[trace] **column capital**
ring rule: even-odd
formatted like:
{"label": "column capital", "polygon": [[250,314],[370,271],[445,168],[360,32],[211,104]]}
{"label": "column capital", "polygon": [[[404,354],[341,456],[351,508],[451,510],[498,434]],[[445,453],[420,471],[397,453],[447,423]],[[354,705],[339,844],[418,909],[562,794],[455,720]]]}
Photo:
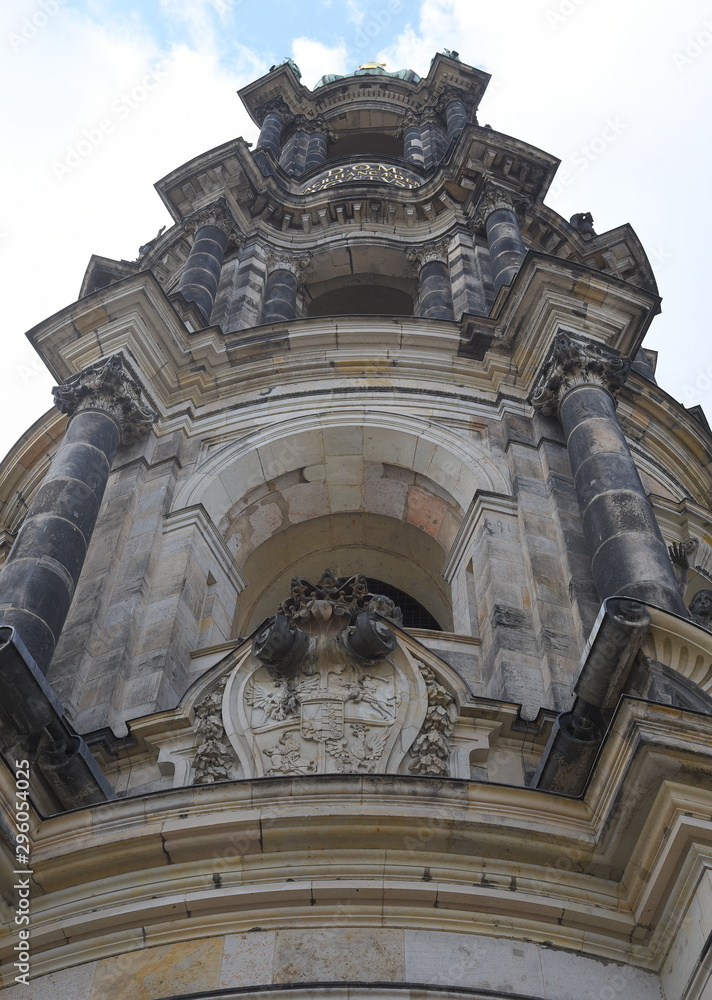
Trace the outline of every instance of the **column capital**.
{"label": "column capital", "polygon": [[302,252],[292,252],[275,248],[267,247],[264,252],[265,261],[270,270],[284,270],[288,271],[297,278],[300,278],[308,266],[311,260],[312,254],[306,251]]}
{"label": "column capital", "polygon": [[438,240],[434,240],[419,247],[413,248],[407,255],[409,261],[415,270],[419,271],[424,265],[433,261],[438,261],[447,264],[449,263],[449,251],[450,239],[447,237]]}
{"label": "column capital", "polygon": [[289,123],[294,116],[284,98],[278,95],[266,101],[253,110],[260,125],[262,125],[266,116],[271,113],[276,113],[280,115],[284,124]]}
{"label": "column capital", "polygon": [[524,215],[528,208],[530,203],[527,198],[490,182],[486,182],[484,186],[475,211],[468,223],[468,228],[473,232],[484,231],[488,216],[497,210],[504,209],[512,212],[519,217]]}
{"label": "column capital", "polygon": [[434,105],[427,105],[416,108],[409,108],[400,120],[395,131],[395,136],[402,136],[408,128],[414,127],[421,128],[426,124],[438,122],[438,113]]}
{"label": "column capital", "polygon": [[333,142],[336,137],[336,133],[327,123],[323,116],[319,114],[312,116],[308,116],[301,114],[295,114],[290,121],[290,133],[300,131],[310,135],[316,133],[320,133],[324,135],[329,142]]}
{"label": "column capital", "polygon": [[194,237],[200,229],[210,225],[220,229],[227,236],[229,243],[239,247],[243,239],[244,235],[232,214],[224,195],[211,204],[193,213],[183,221],[184,232],[188,235]]}
{"label": "column capital", "polygon": [[529,396],[529,401],[535,409],[545,415],[556,413],[566,394],[577,385],[593,385],[603,388],[612,395],[623,386],[630,372],[630,362],[622,358],[611,349],[600,344],[575,338],[567,333],[562,332],[557,334],[547,359],[542,367]]}
{"label": "column capital", "polygon": [[472,95],[451,85],[446,85],[437,98],[435,105],[436,110],[440,113],[444,113],[447,107],[451,102],[456,101],[460,102],[465,108],[468,114],[468,118],[477,123],[476,110],[476,102]]}
{"label": "column capital", "polygon": [[62,413],[73,415],[83,410],[99,410],[106,413],[114,419],[120,428],[122,441],[126,442],[138,438],[148,431],[157,418],[156,413],[141,399],[141,388],[128,371],[122,355],[117,354],[91,365],[52,389],[55,404]]}

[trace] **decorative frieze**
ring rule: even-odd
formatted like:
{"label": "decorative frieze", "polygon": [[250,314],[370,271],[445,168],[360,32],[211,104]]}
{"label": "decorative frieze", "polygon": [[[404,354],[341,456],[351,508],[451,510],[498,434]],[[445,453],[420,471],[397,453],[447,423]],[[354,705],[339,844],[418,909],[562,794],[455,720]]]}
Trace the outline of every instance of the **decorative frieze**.
{"label": "decorative frieze", "polygon": [[412,189],[418,187],[422,182],[417,178],[395,165],[376,163],[359,163],[332,167],[313,180],[302,190],[302,194],[308,194],[346,183],[365,181],[382,183],[399,188]]}

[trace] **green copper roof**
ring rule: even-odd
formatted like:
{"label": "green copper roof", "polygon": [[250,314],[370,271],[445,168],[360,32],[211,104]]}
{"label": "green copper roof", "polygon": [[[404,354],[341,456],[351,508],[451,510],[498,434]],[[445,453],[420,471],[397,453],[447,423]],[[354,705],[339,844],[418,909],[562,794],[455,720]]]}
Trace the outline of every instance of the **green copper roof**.
{"label": "green copper roof", "polygon": [[333,74],[325,75],[317,82],[314,89],[341,79],[346,79],[357,76],[375,75],[401,79],[408,82],[415,83],[420,82],[421,77],[413,71],[409,69],[404,69],[393,72],[388,72],[380,67],[372,67],[374,68],[359,69],[346,76]]}

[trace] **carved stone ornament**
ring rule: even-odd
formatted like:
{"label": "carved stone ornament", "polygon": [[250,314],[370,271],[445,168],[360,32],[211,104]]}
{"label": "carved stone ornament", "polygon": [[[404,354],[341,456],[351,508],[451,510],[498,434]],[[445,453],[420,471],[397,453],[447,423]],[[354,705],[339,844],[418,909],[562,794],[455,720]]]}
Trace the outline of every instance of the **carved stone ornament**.
{"label": "carved stone ornament", "polygon": [[612,350],[599,344],[577,339],[566,333],[558,333],[555,339],[549,357],[542,368],[528,400],[535,409],[545,415],[556,413],[563,398],[570,389],[577,385],[599,385],[612,394],[623,386],[630,372],[630,362],[621,358]]}
{"label": "carved stone ornament", "polygon": [[[193,782],[199,784],[232,779],[333,774],[409,773],[432,776],[454,775],[457,765],[452,748],[453,728],[459,719],[455,692],[465,693],[448,678],[450,669],[427,655],[406,632],[398,639],[388,624],[398,618],[397,610],[387,597],[371,594],[362,574],[340,579],[327,570],[315,585],[302,578],[293,580],[290,594],[249,643],[242,644],[200,688],[190,710],[197,746],[192,759]],[[186,760],[184,748],[176,753],[176,763]]]}
{"label": "carved stone ornament", "polygon": [[593,224],[593,218],[591,213],[586,212],[574,214],[570,219],[570,223],[578,233],[586,239],[594,238],[596,235]]}
{"label": "carved stone ornament", "polygon": [[310,135],[316,133],[324,135],[328,142],[333,142],[336,137],[336,133],[326,122],[322,115],[316,115],[311,117],[301,114],[295,114],[290,123],[289,133],[284,136],[285,139],[297,132],[302,132]]}
{"label": "carved stone ornament", "polygon": [[437,99],[435,106],[438,112],[444,115],[449,104],[453,101],[458,101],[464,105],[467,113],[468,122],[473,122],[477,125],[476,106],[476,100],[472,94],[449,85],[442,90]]}
{"label": "carved stone ornament", "polygon": [[450,240],[447,238],[433,241],[420,247],[414,248],[408,253],[408,259],[416,272],[420,270],[424,265],[433,261],[437,261],[448,264],[449,258],[449,248]]}
{"label": "carved stone ornament", "polygon": [[194,708],[195,728],[202,738],[192,762],[194,774],[193,784],[204,784],[222,780],[228,780],[236,776],[237,764],[235,754],[227,738],[223,724],[221,710],[223,694],[228,675],[224,675],[218,683]]}
{"label": "carved stone ornament", "polygon": [[421,107],[408,109],[400,121],[395,131],[396,136],[401,136],[411,127],[421,128],[426,125],[431,124],[440,124],[439,120],[438,111],[435,106],[431,105]]}
{"label": "carved stone ornament", "polygon": [[692,599],[689,606],[690,617],[692,621],[708,630],[712,630],[712,590],[704,589],[697,592]]}
{"label": "carved stone ornament", "polygon": [[309,265],[312,255],[308,252],[294,253],[273,248],[267,248],[264,253],[265,261],[270,272],[276,270],[284,270],[288,271],[296,277],[300,279]]}
{"label": "carved stone ornament", "polygon": [[83,409],[96,409],[107,413],[115,419],[120,428],[122,441],[126,442],[138,438],[148,431],[157,418],[156,413],[141,399],[141,388],[128,372],[122,355],[117,354],[91,365],[52,390],[55,404],[62,413],[73,415]]}
{"label": "carved stone ornament", "polygon": [[449,760],[452,749],[451,741],[457,716],[454,698],[446,688],[438,682],[432,669],[422,662],[417,662],[425,681],[428,695],[428,706],[423,726],[410,751],[415,760],[409,769],[411,773],[438,776],[450,776]]}
{"label": "carved stone ornament", "polygon": [[213,226],[222,230],[228,238],[230,245],[239,246],[244,239],[244,235],[234,218],[226,200],[224,196],[218,199],[210,205],[192,214],[183,221],[183,230],[186,235],[194,238],[198,231],[207,226]]}
{"label": "carved stone ornament", "polygon": [[255,117],[261,126],[268,113],[278,113],[282,118],[284,124],[290,123],[294,116],[284,98],[278,95],[266,101],[254,109]]}
{"label": "carved stone ornament", "polygon": [[468,229],[473,232],[484,232],[487,219],[495,210],[505,209],[512,212],[520,219],[526,212],[530,204],[529,200],[523,196],[488,182],[485,185],[474,214],[468,222]]}

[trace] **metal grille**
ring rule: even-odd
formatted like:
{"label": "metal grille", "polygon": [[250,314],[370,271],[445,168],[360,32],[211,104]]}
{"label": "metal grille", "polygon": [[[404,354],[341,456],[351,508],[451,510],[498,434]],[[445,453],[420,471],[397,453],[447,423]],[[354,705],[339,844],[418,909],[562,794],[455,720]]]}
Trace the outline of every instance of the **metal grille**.
{"label": "metal grille", "polygon": [[401,590],[383,581],[372,578],[367,579],[370,593],[382,595],[391,599],[396,606],[400,608],[403,616],[403,627],[408,628],[415,628],[442,631],[441,627],[432,615],[428,612],[426,608],[412,597]]}

